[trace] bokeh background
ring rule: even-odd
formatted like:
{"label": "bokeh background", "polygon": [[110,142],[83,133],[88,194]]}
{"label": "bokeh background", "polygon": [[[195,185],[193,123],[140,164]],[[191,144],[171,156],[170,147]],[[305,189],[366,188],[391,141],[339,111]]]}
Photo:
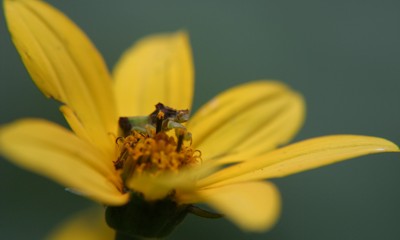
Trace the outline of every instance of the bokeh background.
{"label": "bokeh background", "polygon": [[[400,94],[400,57],[400,0],[339,0],[333,1],[297,0],[201,1],[171,0],[137,1],[121,0],[117,1],[97,0],[64,1],[48,0],[64,12],[84,29],[102,53],[111,69],[123,51],[139,38],[148,34],[186,29],[190,33],[195,62],[196,76],[195,110],[218,92],[235,85],[257,79],[280,79],[303,93],[307,102],[308,113],[305,125],[296,140],[328,134],[349,133],[381,136],[400,143]],[[227,220],[208,220],[190,216],[169,239],[258,239],[291,240],[400,239],[400,154],[385,154],[364,157],[292,176],[274,180],[281,192],[283,201],[283,211],[279,223],[272,231],[259,234],[242,232]],[[64,191],[63,187],[47,179],[23,170],[2,159],[0,165],[0,239],[43,239],[50,230],[71,214],[92,205],[90,201]],[[24,117],[41,117],[65,124],[57,108],[57,104],[44,98],[31,81],[12,44],[6,27],[3,10],[0,13],[0,124]]]}

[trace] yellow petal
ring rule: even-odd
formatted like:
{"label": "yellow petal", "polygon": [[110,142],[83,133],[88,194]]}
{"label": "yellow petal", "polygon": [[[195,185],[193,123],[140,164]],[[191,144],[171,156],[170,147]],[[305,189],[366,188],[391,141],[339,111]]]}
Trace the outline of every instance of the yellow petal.
{"label": "yellow petal", "polygon": [[139,175],[141,176],[136,176],[130,179],[127,183],[127,185],[129,188],[141,193],[147,201],[153,201],[165,198],[165,197],[174,189],[169,186],[169,184],[164,184],[160,177],[154,177],[146,175]]}
{"label": "yellow petal", "polygon": [[71,132],[53,123],[43,120],[31,119],[23,120],[4,126],[0,128],[0,152],[8,158],[12,162],[22,167],[50,178],[90,198],[103,203],[113,205],[120,205],[127,202],[128,198],[127,194],[123,194],[118,190],[122,188],[121,181],[113,166],[112,159],[104,159],[104,155],[90,144],[79,138]]}
{"label": "yellow petal", "polygon": [[220,187],[201,190],[198,193],[199,197],[218,212],[224,214],[229,219],[238,225],[241,229],[251,231],[265,231],[272,227],[276,222],[279,216],[280,210],[280,196],[278,191],[272,183],[266,182],[247,182],[237,184],[227,185]]}
{"label": "yellow petal", "polygon": [[219,161],[222,163],[244,160],[250,157],[275,148],[278,145],[283,144],[290,140],[302,125],[304,117],[304,106],[303,99],[297,93],[292,91],[284,84],[274,81],[258,81],[236,87],[224,92],[216,97],[199,110],[189,122],[187,126],[193,137],[193,145],[202,151],[203,160],[207,160],[221,157],[225,157]]}
{"label": "yellow petal", "polygon": [[126,116],[147,115],[154,111],[154,105],[160,102],[175,109],[190,109],[192,103],[194,79],[194,73],[190,43],[186,32],[178,32],[170,34],[160,34],[147,37],[141,40],[137,43],[123,55],[120,61],[116,66],[114,73],[115,85],[115,92],[120,116]]}
{"label": "yellow petal", "polygon": [[69,218],[66,222],[63,223],[54,230],[52,232],[46,239],[51,240],[109,240],[113,239],[115,234],[113,230],[106,225],[104,218],[104,209],[100,207],[96,207],[78,213]]}
{"label": "yellow petal", "polygon": [[161,199],[173,191],[185,192],[189,191],[190,193],[195,187],[196,181],[213,172],[215,172],[215,168],[208,164],[203,164],[200,166],[186,169],[182,169],[178,172],[165,172],[157,175],[153,175],[144,173],[132,176],[126,183],[127,187],[143,194],[146,199],[150,201]]}
{"label": "yellow petal", "polygon": [[86,130],[92,141],[105,150],[112,151],[112,142],[109,137],[109,133],[117,133],[117,118],[109,73],[102,58],[96,49],[82,31],[63,14],[47,4],[37,0],[5,0],[4,5],[8,27],[15,45],[27,69],[35,83],[45,95],[62,102],[72,109]]}
{"label": "yellow petal", "polygon": [[60,107],[60,110],[63,114],[68,123],[71,128],[76,134],[78,136],[82,139],[86,140],[87,141],[91,141],[89,136],[86,130],[72,109],[65,105],[64,105]]}
{"label": "yellow petal", "polygon": [[281,148],[251,160],[224,169],[202,180],[199,184],[201,186],[212,184],[221,185],[232,183],[285,176],[319,167],[363,155],[387,152],[398,152],[399,148],[393,143],[387,140],[380,138],[366,136],[348,135],[334,135],[332,136],[325,136],[307,140]]}

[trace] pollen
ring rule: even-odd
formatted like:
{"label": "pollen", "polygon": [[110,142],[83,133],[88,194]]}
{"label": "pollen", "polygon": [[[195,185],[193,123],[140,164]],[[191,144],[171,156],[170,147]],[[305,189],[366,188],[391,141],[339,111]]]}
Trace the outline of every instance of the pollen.
{"label": "pollen", "polygon": [[199,164],[201,161],[201,154],[199,150],[195,150],[190,146],[182,143],[179,147],[178,142],[174,136],[170,136],[164,132],[156,133],[153,137],[147,134],[143,134],[133,130],[130,135],[126,137],[122,137],[117,140],[118,147],[120,148],[120,154],[118,159],[114,162],[115,168],[121,172],[121,176],[125,180],[134,174],[140,174],[145,171],[148,173],[155,175],[166,171],[175,172],[184,167],[190,167]]}
{"label": "pollen", "polygon": [[195,149],[191,146],[192,140],[192,136],[182,124],[188,120],[189,116],[189,110],[176,110],[166,106],[161,103],[155,105],[156,110],[147,116],[125,117],[120,117],[119,122],[122,137],[117,138],[118,156],[114,163],[115,169],[120,172],[121,178],[125,182],[134,175],[139,175],[145,173],[151,176],[156,176],[164,172],[178,173],[181,168],[189,168],[201,164],[201,152]]}

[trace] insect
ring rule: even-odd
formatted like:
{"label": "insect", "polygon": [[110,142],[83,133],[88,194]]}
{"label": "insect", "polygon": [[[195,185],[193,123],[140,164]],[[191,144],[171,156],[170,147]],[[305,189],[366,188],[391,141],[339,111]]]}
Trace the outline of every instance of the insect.
{"label": "insect", "polygon": [[151,136],[160,132],[165,132],[174,129],[178,138],[178,141],[191,140],[191,135],[186,128],[182,123],[188,121],[190,113],[188,109],[184,110],[178,110],[168,107],[161,103],[155,105],[155,110],[150,115],[146,116],[124,117],[119,117],[119,125],[121,129],[124,136],[128,136],[133,131],[137,131],[137,132]]}

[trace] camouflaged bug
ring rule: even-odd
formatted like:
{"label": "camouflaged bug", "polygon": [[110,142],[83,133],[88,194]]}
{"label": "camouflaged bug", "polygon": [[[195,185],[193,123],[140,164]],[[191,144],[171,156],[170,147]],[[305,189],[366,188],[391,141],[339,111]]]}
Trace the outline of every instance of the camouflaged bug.
{"label": "camouflaged bug", "polygon": [[189,109],[181,110],[177,110],[167,106],[161,103],[155,105],[156,110],[149,115],[145,116],[123,117],[119,117],[119,125],[121,129],[124,136],[128,136],[132,131],[136,131],[143,134],[147,134],[151,136],[162,131],[166,132],[173,129],[175,130],[178,141],[191,140],[191,135],[186,128],[182,123],[187,122],[189,118],[190,114]]}

